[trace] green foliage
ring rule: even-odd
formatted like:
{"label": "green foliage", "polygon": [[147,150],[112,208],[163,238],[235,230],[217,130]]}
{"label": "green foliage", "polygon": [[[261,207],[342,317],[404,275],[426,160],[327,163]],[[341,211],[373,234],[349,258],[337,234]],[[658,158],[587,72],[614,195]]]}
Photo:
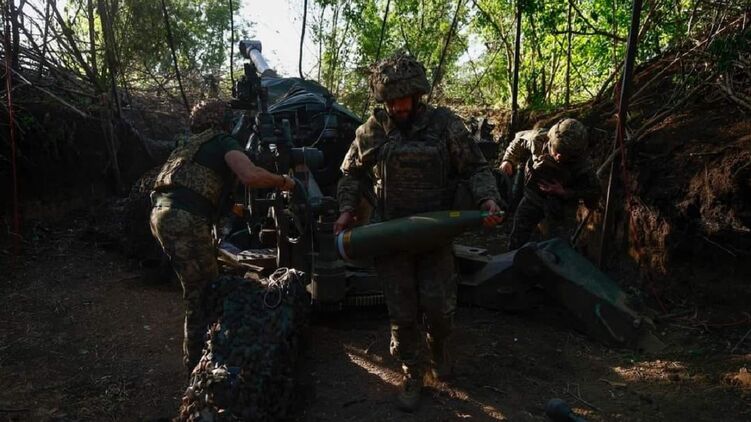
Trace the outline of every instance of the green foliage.
{"label": "green foliage", "polygon": [[[522,12],[522,40],[519,91],[521,105],[531,108],[548,108],[563,105],[567,88],[566,69],[570,60],[568,89],[572,103],[588,100],[597,94],[623,61],[630,23],[632,2],[628,0],[572,0],[571,19],[571,56],[567,55],[569,3],[538,0],[519,1]],[[424,63],[431,79],[436,75],[444,42],[448,33],[458,0],[392,0],[383,41],[380,40],[382,22],[387,0],[369,1],[319,0],[314,3],[319,11],[325,7],[325,25],[316,27],[322,34],[321,82],[332,89],[348,105],[359,112],[365,103],[367,67],[376,60],[379,49],[381,58],[399,48],[404,48]],[[432,97],[437,101],[456,102],[507,107],[510,103],[513,65],[516,2],[509,0],[465,0],[459,12],[457,30],[451,41],[442,69],[443,75]],[[641,18],[642,33],[636,62],[642,62],[685,43],[690,37],[702,34],[717,13],[726,13],[712,3],[701,0],[670,0],[658,2],[645,2]]]}
{"label": "green foliage", "polygon": [[[118,58],[118,69],[133,86],[142,87],[168,83],[173,79],[174,67],[168,41],[161,0],[104,0],[107,10],[114,18],[112,23]],[[230,17],[229,2],[225,0],[165,0],[180,70],[189,82],[200,84],[202,75],[224,76],[228,72]],[[86,11],[88,0],[70,0],[66,12],[74,23],[73,27],[80,40],[89,40],[89,29],[87,21],[74,13],[80,10]],[[98,0],[91,0],[94,4],[96,25],[97,63],[105,63],[103,46],[102,23],[96,7]],[[235,23],[236,39],[247,29]],[[235,13],[241,6],[242,0],[232,0]],[[100,77],[104,80],[107,67],[99,65]]]}
{"label": "green foliage", "polygon": [[[519,75],[519,102],[523,108],[544,109],[564,105],[568,94],[571,103],[589,100],[618,78],[611,77],[623,61],[631,16],[631,0],[572,0],[568,1],[514,0],[316,0],[309,3],[307,36],[319,45],[318,68],[315,77],[341,101],[356,112],[365,113],[374,104],[367,87],[368,69],[374,62],[404,48],[425,65],[429,80],[435,81],[432,101],[508,107],[511,103],[517,4],[521,11],[521,59]],[[113,11],[116,48],[120,70],[129,84],[136,87],[155,86],[174,88],[174,68],[168,44],[160,0],[68,0],[65,14],[82,45],[88,43],[89,23],[85,20],[88,2],[103,2]],[[181,73],[197,88],[203,75],[212,74],[227,84],[229,41],[229,0],[166,0]],[[706,0],[665,0],[643,4],[637,64],[676,48],[681,48],[705,37],[721,19],[743,13],[744,3],[737,0],[717,3]],[[726,67],[733,55],[748,39],[733,38],[714,42],[711,52],[719,65]],[[101,22],[97,13],[95,17],[97,76],[105,87],[107,80]],[[250,28],[236,24],[236,40]],[[446,49],[446,44],[455,15],[457,23]],[[81,64],[69,58],[64,61],[73,68]],[[82,47],[81,52],[91,61],[89,49]],[[235,11],[240,10],[241,0],[234,0]]]}

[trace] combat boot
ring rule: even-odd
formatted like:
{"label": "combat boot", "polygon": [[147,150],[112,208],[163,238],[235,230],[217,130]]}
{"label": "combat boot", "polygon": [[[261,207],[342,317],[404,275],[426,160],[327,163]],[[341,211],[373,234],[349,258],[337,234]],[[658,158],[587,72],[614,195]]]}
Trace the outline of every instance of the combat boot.
{"label": "combat boot", "polygon": [[396,398],[398,408],[403,411],[412,413],[419,407],[420,397],[423,385],[422,377],[412,377],[405,375],[399,388],[399,392]]}

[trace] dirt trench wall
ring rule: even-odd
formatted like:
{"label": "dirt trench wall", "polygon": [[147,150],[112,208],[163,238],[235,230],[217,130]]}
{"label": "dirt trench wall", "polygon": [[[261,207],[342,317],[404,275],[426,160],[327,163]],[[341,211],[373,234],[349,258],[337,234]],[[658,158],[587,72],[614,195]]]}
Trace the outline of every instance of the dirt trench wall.
{"label": "dirt trench wall", "polygon": [[[85,208],[112,194],[125,195],[133,183],[146,171],[164,159],[169,152],[168,142],[153,141],[151,135],[174,136],[167,133],[141,133],[129,121],[131,112],[124,111],[125,120],[113,120],[121,182],[120,190],[116,186],[112,163],[102,125],[95,110],[90,111],[90,117],[85,118],[65,107],[48,103],[26,104],[17,111],[16,151],[17,181],[21,216],[23,220],[41,219],[54,221],[69,210]],[[0,223],[9,226],[12,203],[12,183],[9,134],[7,129],[0,134],[0,178],[5,186],[0,191],[1,214]],[[172,126],[162,124],[163,129]]]}
{"label": "dirt trench wall", "polygon": [[751,124],[740,110],[724,104],[700,104],[696,109],[672,116],[629,151],[630,188],[633,194],[628,218],[620,222],[628,227],[624,232],[628,237],[628,254],[639,266],[646,277],[668,284],[710,293],[714,289],[747,293],[749,283],[745,282],[751,274],[751,151]]}

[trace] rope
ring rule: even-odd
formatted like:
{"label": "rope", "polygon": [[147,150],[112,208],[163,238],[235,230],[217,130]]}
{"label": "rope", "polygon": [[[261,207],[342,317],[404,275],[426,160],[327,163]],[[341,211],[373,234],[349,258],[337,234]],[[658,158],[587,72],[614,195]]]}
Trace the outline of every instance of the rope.
{"label": "rope", "polygon": [[[290,285],[294,282],[300,283],[304,273],[293,268],[284,267],[280,267],[269,276],[266,286],[266,291],[264,295],[263,302],[267,308],[274,309],[280,306],[285,295],[289,293]],[[269,298],[273,296],[273,300]]]}

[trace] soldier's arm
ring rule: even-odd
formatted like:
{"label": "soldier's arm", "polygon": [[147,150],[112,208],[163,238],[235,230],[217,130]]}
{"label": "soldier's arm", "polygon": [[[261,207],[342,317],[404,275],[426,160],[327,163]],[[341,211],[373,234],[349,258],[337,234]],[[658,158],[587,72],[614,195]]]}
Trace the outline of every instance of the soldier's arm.
{"label": "soldier's arm", "polygon": [[373,114],[364,124],[357,128],[354,139],[341,165],[342,176],[337,186],[337,195],[340,213],[347,212],[353,212],[359,204],[363,193],[370,187],[365,184],[371,183],[372,169],[375,164],[377,152],[377,145],[385,139],[385,134],[377,118]]}
{"label": "soldier's arm", "polygon": [[448,132],[448,145],[451,164],[459,178],[468,180],[475,202],[478,206],[488,200],[492,200],[505,209],[498,192],[495,179],[486,160],[478,146],[474,141],[464,123],[456,116],[452,116],[447,128]]}
{"label": "soldier's arm", "polygon": [[233,172],[243,184],[251,188],[278,188],[286,190],[291,190],[294,186],[294,181],[290,178],[275,174],[253,164],[249,158],[241,151],[233,150],[226,153],[224,157],[225,161]]}
{"label": "soldier's arm", "polygon": [[529,143],[522,135],[517,135],[508,146],[503,156],[502,161],[508,161],[517,169],[520,164],[525,162],[532,152],[529,147]]}
{"label": "soldier's arm", "polygon": [[341,170],[343,174],[338,183],[337,190],[337,196],[340,212],[353,212],[360,201],[361,187],[364,171],[360,157],[358,144],[355,139],[352,143],[342,163]]}

